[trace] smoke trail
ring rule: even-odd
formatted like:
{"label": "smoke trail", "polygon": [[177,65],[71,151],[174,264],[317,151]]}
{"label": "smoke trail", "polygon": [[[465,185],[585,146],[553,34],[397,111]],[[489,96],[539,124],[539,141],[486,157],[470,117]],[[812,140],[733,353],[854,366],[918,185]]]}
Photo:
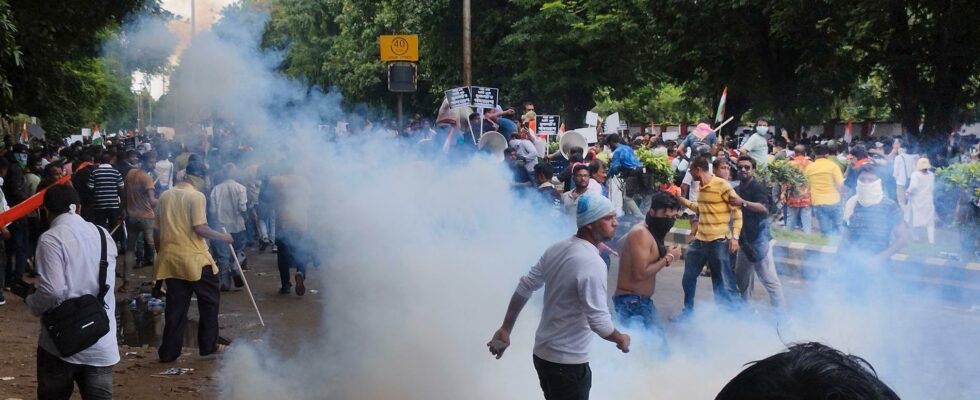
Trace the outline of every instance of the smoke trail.
{"label": "smoke trail", "polygon": [[[355,117],[342,114],[338,95],[313,91],[274,72],[278,59],[257,49],[262,17],[245,11],[198,37],[183,54],[180,69],[172,79],[172,92],[182,106],[184,120],[215,117],[235,122],[259,146],[255,159],[267,162],[283,156],[306,183],[288,196],[311,210],[313,236],[323,265],[320,273],[326,308],[321,332],[312,333],[302,353],[288,359],[262,344],[237,344],[218,372],[224,399],[527,399],[541,396],[529,357],[540,306],[539,294],[524,312],[514,330],[512,347],[501,360],[492,360],[483,345],[500,322],[517,280],[550,243],[573,232],[570,223],[555,220],[528,199],[512,195],[507,174],[498,163],[480,157],[453,162],[423,157],[415,148],[367,131],[355,139],[330,142],[319,136],[316,126]],[[770,318],[722,312],[703,303],[690,325],[669,328],[672,354],[667,360],[653,356],[647,336],[635,331],[633,352],[624,356],[596,337],[593,352],[594,398],[633,398],[709,399],[749,361],[765,358],[791,341],[818,340],[867,358],[904,398],[972,398],[980,391],[975,381],[977,346],[952,352],[947,343],[973,343],[977,324],[961,326],[941,318],[942,306],[934,295],[894,280],[887,273],[851,274],[862,266],[855,264],[827,263],[838,271],[808,286],[807,298],[790,298],[793,322],[777,330]],[[664,280],[659,285],[680,285]],[[273,325],[272,331],[290,328]]]}

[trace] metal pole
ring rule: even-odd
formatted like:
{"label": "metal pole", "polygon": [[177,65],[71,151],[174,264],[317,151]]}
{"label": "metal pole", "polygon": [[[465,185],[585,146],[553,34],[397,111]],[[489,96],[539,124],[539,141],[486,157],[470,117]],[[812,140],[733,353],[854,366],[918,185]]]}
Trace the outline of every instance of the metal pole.
{"label": "metal pole", "polygon": [[400,134],[403,126],[403,93],[399,92],[397,98],[398,121],[397,126],[398,133]]}
{"label": "metal pole", "polygon": [[463,0],[463,86],[472,86],[471,55],[471,0]]}
{"label": "metal pole", "polygon": [[[251,291],[243,270],[242,269],[237,256],[237,252],[234,248],[233,244],[228,243],[228,247],[231,252],[233,261],[235,262],[235,266],[237,271],[240,275],[245,285],[246,290],[248,295],[260,321],[260,323],[263,327],[265,326],[264,321],[258,308],[253,295]],[[222,231],[227,234],[228,233],[226,229],[222,227]]]}
{"label": "metal pole", "polygon": [[194,0],[190,0],[191,6],[190,20],[191,26],[191,35],[192,39],[195,36],[196,32],[196,1]]}

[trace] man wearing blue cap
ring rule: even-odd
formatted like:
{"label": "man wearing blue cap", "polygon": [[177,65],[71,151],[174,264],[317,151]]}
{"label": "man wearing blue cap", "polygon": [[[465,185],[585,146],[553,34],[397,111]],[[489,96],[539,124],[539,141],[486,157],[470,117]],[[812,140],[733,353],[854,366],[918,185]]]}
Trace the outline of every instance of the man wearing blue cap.
{"label": "man wearing blue cap", "polygon": [[533,361],[546,400],[567,400],[588,399],[591,386],[591,370],[588,363],[592,332],[615,344],[624,353],[629,352],[630,337],[615,330],[607,304],[607,268],[599,255],[598,244],[613,237],[617,226],[613,205],[607,198],[592,193],[579,196],[577,203],[577,234],[550,246],[526,276],[522,277],[509,303],[504,321],[487,345],[491,353],[499,359],[510,344],[509,336],[518,316],[535,290],[545,287],[543,312],[535,338]]}

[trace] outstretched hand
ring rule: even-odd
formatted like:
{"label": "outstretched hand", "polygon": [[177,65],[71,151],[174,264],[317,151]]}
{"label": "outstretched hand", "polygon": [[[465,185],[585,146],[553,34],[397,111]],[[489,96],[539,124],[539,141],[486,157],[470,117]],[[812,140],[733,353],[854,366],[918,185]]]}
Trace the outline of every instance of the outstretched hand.
{"label": "outstretched hand", "polygon": [[496,331],[490,341],[487,343],[490,353],[496,357],[496,359],[500,359],[505,351],[510,346],[509,332],[502,328]]}

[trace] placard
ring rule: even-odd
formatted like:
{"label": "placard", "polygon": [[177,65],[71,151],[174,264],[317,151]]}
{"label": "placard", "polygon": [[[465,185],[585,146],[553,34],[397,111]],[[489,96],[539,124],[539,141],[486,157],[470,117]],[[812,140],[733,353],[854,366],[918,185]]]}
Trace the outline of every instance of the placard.
{"label": "placard", "polygon": [[598,120],[599,116],[596,112],[588,111],[586,115],[586,125],[589,126],[598,126]]}
{"label": "placard", "polygon": [[445,91],[445,96],[451,108],[468,107],[473,103],[470,95],[470,87],[458,87]]}
{"label": "placard", "polygon": [[556,115],[536,115],[536,135],[542,135],[553,136],[558,134],[558,130],[560,125],[560,116]]}
{"label": "placard", "polygon": [[486,87],[473,86],[470,88],[470,92],[472,99],[472,106],[479,108],[490,108],[495,109],[498,104],[498,89]]}

